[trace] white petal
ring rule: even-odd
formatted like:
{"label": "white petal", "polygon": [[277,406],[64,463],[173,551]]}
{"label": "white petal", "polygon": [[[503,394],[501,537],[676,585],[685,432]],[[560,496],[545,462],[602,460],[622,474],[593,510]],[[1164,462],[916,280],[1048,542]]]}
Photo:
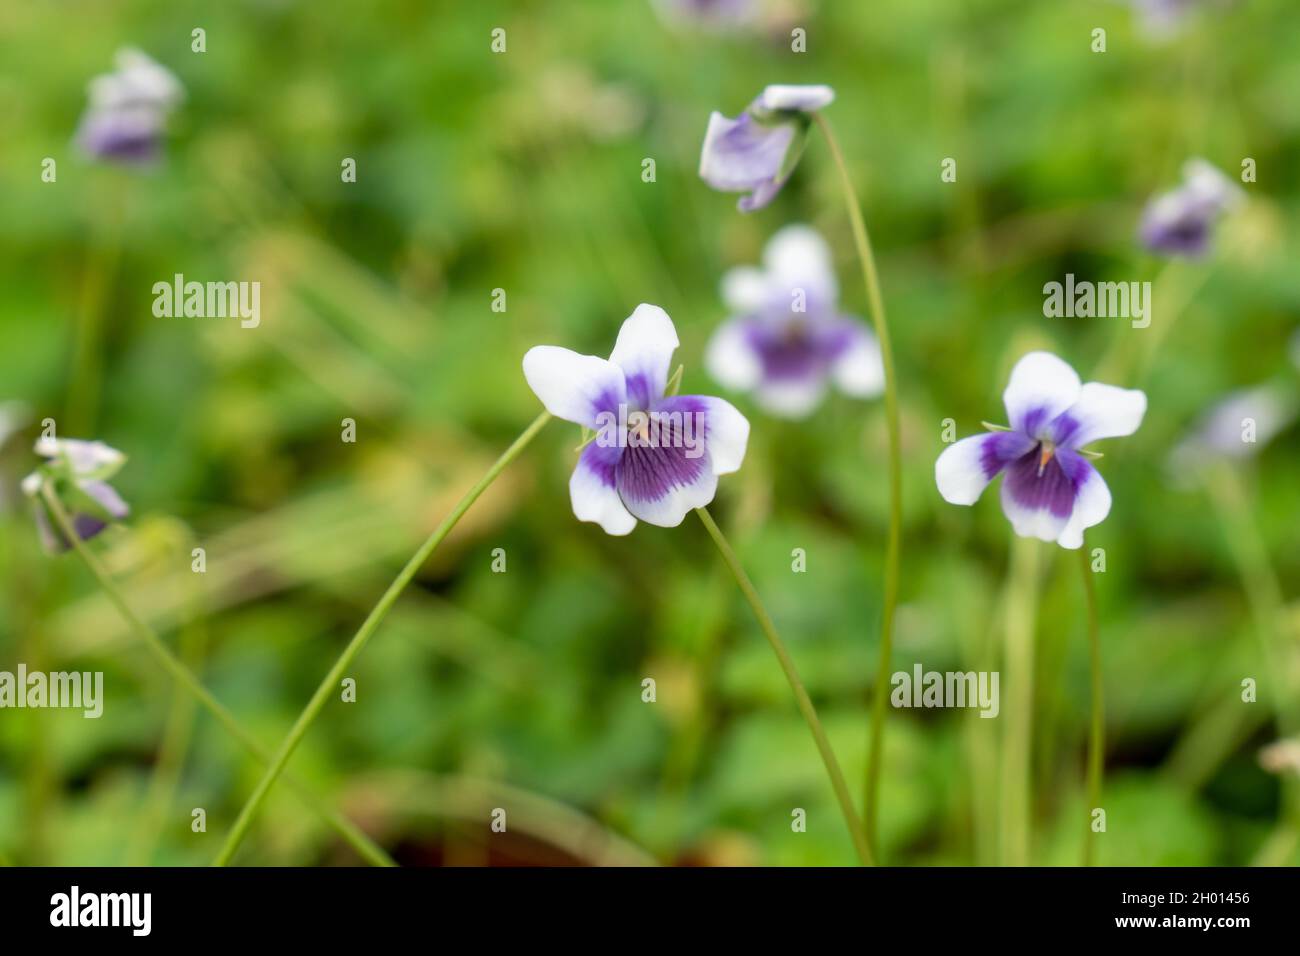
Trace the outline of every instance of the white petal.
{"label": "white petal", "polygon": [[594,429],[598,428],[597,416],[600,411],[617,411],[619,404],[626,402],[626,389],[623,372],[616,364],[596,356],[582,355],[567,349],[553,346],[538,346],[529,350],[523,360],[523,371],[528,384],[549,412],[559,418]]}
{"label": "white petal", "polygon": [[808,417],[823,400],[826,390],[826,379],[820,375],[813,375],[800,378],[764,379],[754,393],[754,399],[763,410],[776,417],[791,419],[802,419]]}
{"label": "white petal", "polygon": [[853,322],[855,328],[853,338],[848,349],[835,359],[831,367],[831,375],[838,388],[848,395],[863,398],[876,396],[883,391],[885,378],[882,355],[879,343],[874,334],[855,320],[846,320]]}
{"label": "white petal", "polygon": [[767,277],[763,271],[754,266],[741,266],[730,269],[724,274],[721,285],[721,296],[726,306],[734,312],[745,313],[758,311],[769,303],[770,297]]}
{"label": "white petal", "polygon": [[982,434],[957,441],[946,448],[937,459],[935,465],[935,479],[940,494],[948,503],[960,505],[973,505],[996,474],[988,475],[983,463],[985,446],[990,434]]}
{"label": "white petal", "polygon": [[764,251],[764,263],[768,272],[770,303],[790,309],[796,290],[802,290],[806,299],[823,308],[832,308],[838,297],[838,287],[829,246],[821,235],[809,226],[796,224],[784,227],[771,237]]}
{"label": "white petal", "polygon": [[1224,210],[1236,207],[1245,200],[1245,191],[1215,166],[1202,158],[1194,158],[1187,161],[1183,168],[1184,188],[1192,198]]}
{"label": "white petal", "polygon": [[715,498],[718,476],[708,463],[694,481],[688,484],[674,486],[662,498],[638,500],[624,497],[625,506],[636,518],[658,527],[677,527],[691,510],[707,506]]}
{"label": "white petal", "polygon": [[795,110],[810,112],[823,108],[833,102],[835,95],[833,89],[826,85],[769,85],[763,90],[758,99],[758,105],[764,110]]}
{"label": "white petal", "polygon": [[570,480],[570,493],[573,512],[580,521],[595,522],[608,534],[618,536],[626,535],[632,531],[637,522],[624,505],[615,486],[607,481],[584,455],[577,464]]}
{"label": "white petal", "polygon": [[1013,429],[1027,433],[1034,437],[1077,400],[1081,387],[1078,375],[1066,362],[1051,353],[1036,351],[1027,354],[1019,360],[1013,370],[1003,397],[1010,424]]}
{"label": "white petal", "polygon": [[1068,522],[1057,539],[1057,543],[1062,547],[1073,550],[1082,547],[1084,530],[1098,524],[1107,517],[1112,503],[1111,493],[1099,472],[1094,468],[1089,467],[1085,473],[1087,478],[1077,487],[1075,506]]}
{"label": "white petal", "polygon": [[609,361],[623,370],[627,386],[627,394],[630,401],[643,407],[662,396],[667,380],[672,356],[679,343],[675,327],[666,312],[660,307],[643,303],[624,321]]}
{"label": "white petal", "polygon": [[696,398],[707,405],[707,448],[715,476],[736,472],[741,466],[745,455],[751,424],[732,404],[720,398],[701,396]]}
{"label": "white petal", "polygon": [[1031,537],[1046,541],[1055,541],[1061,536],[1068,524],[1069,516],[1059,517],[1048,508],[1030,508],[1017,503],[1011,492],[1011,482],[1004,479],[1000,491],[1000,498],[1004,513],[1013,526],[1015,533],[1022,537]]}
{"label": "white petal", "polygon": [[752,390],[762,378],[761,358],[754,349],[746,332],[749,320],[740,318],[726,321],[716,329],[707,346],[705,356],[705,366],[712,377],[725,387],[740,391]]}
{"label": "white petal", "polygon": [[1147,407],[1147,400],[1143,391],[1126,389],[1104,384],[1091,382],[1083,385],[1075,402],[1062,417],[1077,422],[1077,428],[1067,439],[1068,447],[1079,448],[1099,439],[1131,435],[1139,428]]}

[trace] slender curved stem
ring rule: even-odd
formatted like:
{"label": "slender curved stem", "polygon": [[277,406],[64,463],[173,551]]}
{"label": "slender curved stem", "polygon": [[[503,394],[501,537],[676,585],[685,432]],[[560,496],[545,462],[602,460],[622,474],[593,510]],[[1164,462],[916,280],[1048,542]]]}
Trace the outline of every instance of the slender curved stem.
{"label": "slender curved stem", "polygon": [[1087,788],[1088,800],[1083,857],[1083,866],[1095,866],[1096,838],[1091,825],[1092,813],[1100,806],[1103,774],[1104,740],[1104,691],[1096,591],[1087,547],[1081,547],[1079,552],[1087,609],[1087,624],[1090,654],[1091,696],[1091,712],[1087,768]]}
{"label": "slender curved stem", "polygon": [[542,412],[464,496],[417,550],[385,592],[324,678],[276,752],[264,775],[241,811],[221,850],[214,861],[217,866],[227,865],[240,845],[258,811],[284,767],[331,695],[338,687],[347,669],[357,657],[411,580],[436,548],[483,493],[532,440],[551,418],[550,413]]}
{"label": "slender curved stem", "polygon": [[842,771],[812,702],[798,674],[794,663],[780,638],[768,613],[753,585],[726,539],[706,509],[700,507],[696,512],[716,545],[772,648],[795,696],[800,711],[811,731],[860,859],[864,865],[873,865],[872,853],[861,822],[858,817]]}
{"label": "slender curved stem", "polygon": [[[270,763],[270,755],[256,740],[211,693],[179,658],[174,655],[154,630],[135,613],[101,563],[76,533],[70,518],[48,483],[42,490],[43,499],[62,534],[74,547],[120,614],[173,679],[190,691],[240,745],[262,763]],[[395,862],[361,830],[340,814],[322,804],[311,791],[295,779],[290,781],[294,790],[307,806],[316,812],[367,861],[377,866],[396,866]]]}
{"label": "slender curved stem", "polygon": [[874,329],[879,342],[884,372],[884,396],[889,448],[890,517],[886,550],[880,654],[872,703],[872,722],[866,769],[864,812],[866,830],[872,846],[876,846],[879,782],[891,668],[893,635],[900,574],[902,507],[901,431],[895,365],[882,294],[869,236],[843,154],[827,120],[818,112],[813,116],[821,130],[839,172],[847,211],[863,276]]}

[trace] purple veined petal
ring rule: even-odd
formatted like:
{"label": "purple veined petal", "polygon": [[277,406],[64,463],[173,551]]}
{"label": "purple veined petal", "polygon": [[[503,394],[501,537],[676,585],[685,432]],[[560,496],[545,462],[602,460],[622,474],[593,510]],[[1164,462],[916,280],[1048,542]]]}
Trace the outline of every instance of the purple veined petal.
{"label": "purple veined petal", "polygon": [[1024,355],[1013,369],[1003,396],[1009,423],[1013,429],[1037,438],[1046,427],[1077,400],[1081,387],[1079,377],[1067,363],[1053,354],[1041,350]]}
{"label": "purple veined petal", "polygon": [[754,334],[751,328],[758,320],[748,317],[729,319],[716,329],[709,342],[705,354],[705,366],[712,377],[724,387],[739,391],[750,391],[759,384],[763,376],[762,360],[753,343]]}
{"label": "purple veined petal", "polygon": [[80,490],[90,496],[110,515],[115,519],[120,520],[128,516],[130,508],[114,488],[104,481],[87,481],[79,484]]}
{"label": "purple veined petal", "polygon": [[772,236],[765,248],[763,257],[769,283],[767,308],[784,313],[791,312],[797,292],[801,292],[805,311],[814,315],[832,310],[838,298],[838,287],[829,246],[821,235],[809,226],[796,224],[784,227]]}
{"label": "purple veined petal", "polygon": [[1093,469],[1083,458],[1068,450],[1058,450],[1046,463],[1042,461],[1040,449],[1036,446],[1007,466],[1000,495],[1004,513],[1011,522],[1016,534],[1023,537],[1033,537],[1046,541],[1056,541],[1066,529],[1075,508],[1079,485]]}
{"label": "purple veined petal", "polygon": [[670,416],[668,421],[675,426],[677,419],[671,416],[680,414],[683,428],[690,431],[684,438],[692,441],[702,429],[704,440],[703,448],[706,452],[714,475],[725,475],[739,470],[745,456],[751,423],[728,401],[712,396],[686,395],[667,398],[653,406],[656,416]]}
{"label": "purple veined petal", "polygon": [[761,109],[771,111],[788,111],[813,112],[829,105],[836,98],[833,89],[826,85],[778,85],[768,85],[757,98],[755,105]]}
{"label": "purple veined petal", "polygon": [[609,361],[622,369],[625,377],[627,398],[633,408],[646,409],[662,396],[667,382],[672,356],[679,344],[678,337],[671,319],[661,307],[643,303],[623,323]]}
{"label": "purple veined petal", "polygon": [[765,124],[759,122],[747,112],[732,120],[715,111],[711,114],[702,149],[699,171],[701,178],[712,187],[724,191],[754,191],[756,195],[740,200],[750,209],[765,205],[779,191],[781,183],[777,181],[787,153],[794,139],[795,129],[793,123]]}
{"label": "purple veined petal", "polygon": [[602,446],[593,441],[584,448],[570,480],[570,493],[573,512],[580,521],[597,523],[608,534],[618,536],[626,535],[633,530],[637,522],[624,505],[618,493],[616,478],[617,466],[623,452],[622,448]]}
{"label": "purple veined petal", "polygon": [[1051,424],[1054,443],[1062,448],[1077,449],[1100,439],[1132,435],[1141,424],[1147,407],[1147,400],[1143,391],[1126,389],[1100,383],[1091,382],[1082,385],[1077,401]]}
{"label": "purple veined petal", "polygon": [[875,397],[883,392],[885,381],[883,361],[880,345],[874,333],[859,320],[849,317],[843,317],[834,324],[842,331],[844,345],[832,361],[830,368],[831,378],[839,389],[847,395],[860,398]]}
{"label": "purple veined petal", "polygon": [[606,359],[580,354],[564,348],[552,346],[538,346],[529,350],[523,358],[523,371],[528,384],[549,412],[558,418],[599,430],[601,413],[618,414],[618,408],[628,400],[623,370]]}
{"label": "purple veined petal", "polygon": [[[687,419],[682,416],[665,415],[654,417],[654,428],[645,438],[629,432],[628,443],[616,467],[616,478],[619,494],[627,510],[636,518],[661,527],[676,527],[690,510],[707,505],[714,497],[718,480],[707,449],[707,420],[704,426],[704,434],[699,433],[699,419]],[[665,409],[661,405],[655,412],[699,412],[704,419],[705,408],[685,397],[687,401]]]}
{"label": "purple veined petal", "polygon": [[973,505],[990,482],[1008,465],[1033,451],[1038,443],[1017,432],[991,432],[962,439],[947,447],[936,460],[935,469],[936,486],[946,502],[961,505]]}
{"label": "purple veined petal", "polygon": [[1073,511],[1068,522],[1057,538],[1057,544],[1072,551],[1082,547],[1084,530],[1096,525],[1106,518],[1110,511],[1112,500],[1110,491],[1100,473],[1087,461],[1070,453],[1058,451],[1058,456],[1066,455],[1076,486],[1076,498]]}

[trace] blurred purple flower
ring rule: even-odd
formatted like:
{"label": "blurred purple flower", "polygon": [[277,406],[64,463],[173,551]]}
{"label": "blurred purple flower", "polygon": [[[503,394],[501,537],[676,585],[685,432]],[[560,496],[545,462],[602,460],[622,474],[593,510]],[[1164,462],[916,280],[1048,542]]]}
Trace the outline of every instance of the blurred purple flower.
{"label": "blurred purple flower", "polygon": [[642,303],[623,324],[609,360],[551,346],[532,347],[523,359],[525,380],[552,415],[597,431],[596,437],[583,448],[570,482],[572,508],[578,520],[596,522],[610,535],[628,535],[639,519],[664,528],[679,525],[689,510],[706,506],[715,496],[718,476],[736,471],[743,462],[750,424],[730,403],[716,397],[665,395],[669,366],[678,341],[672,321],[660,307]]}
{"label": "blurred purple flower", "polygon": [[93,157],[131,164],[143,164],[153,161],[160,152],[161,141],[168,116],[183,96],[183,88],[172,73],[138,50],[128,48],[118,52],[115,59],[116,72],[95,77],[88,87],[88,105],[75,139],[83,150]]}
{"label": "blurred purple flower", "polygon": [[42,438],[36,442],[35,453],[48,460],[23,481],[23,490],[33,502],[38,529],[46,549],[52,552],[66,551],[72,546],[50,513],[42,495],[43,488],[50,486],[68,512],[77,537],[89,541],[113,521],[125,518],[129,512],[128,506],[108,483],[126,461],[124,454],[98,441]]}
{"label": "blurred purple flower", "polygon": [[1076,372],[1057,356],[1041,351],[1028,353],[1016,364],[1003,397],[1011,427],[956,441],[936,460],[935,475],[940,494],[949,503],[972,506],[995,476],[1005,472],[1001,490],[1001,504],[1017,535],[1053,541],[1070,550],[1082,547],[1084,530],[1101,522],[1111,510],[1111,493],[1081,447],[1099,439],[1130,435],[1138,429],[1148,404],[1144,392],[1096,383],[1081,384]]}
{"label": "blurred purple flower", "polygon": [[706,366],[714,378],[727,388],[754,393],[755,402],[769,414],[790,418],[805,418],[818,406],[831,382],[846,393],[858,397],[871,397],[883,391],[884,375],[879,345],[871,330],[858,318],[841,314],[837,309],[838,289],[828,245],[816,231],[806,225],[785,226],[770,239],[764,251],[763,267],[738,267],[723,276],[722,296],[734,314],[715,331],[706,352]]}
{"label": "blurred purple flower", "polygon": [[1230,392],[1208,410],[1189,434],[1172,451],[1169,458],[1170,470],[1177,479],[1187,476],[1212,459],[1245,459],[1255,455],[1274,438],[1294,424],[1300,414],[1300,401],[1292,384],[1267,383]]}
{"label": "blurred purple flower", "polygon": [[1152,200],[1144,212],[1140,229],[1141,241],[1153,253],[1172,256],[1200,256],[1208,250],[1213,226],[1223,213],[1239,205],[1245,197],[1241,188],[1215,167],[1203,159],[1192,159],[1183,168],[1183,185]]}
{"label": "blurred purple flower", "polygon": [[757,0],[653,0],[655,8],[667,22],[677,25],[693,25],[713,30],[719,30],[746,25],[755,21],[759,10]]}
{"label": "blurred purple flower", "polygon": [[715,111],[711,114],[702,149],[699,174],[712,188],[728,192],[748,192],[737,204],[742,211],[752,211],[766,206],[782,188],[802,153],[812,114],[834,101],[834,91],[825,85],[798,86],[770,85],[737,119],[730,119]]}

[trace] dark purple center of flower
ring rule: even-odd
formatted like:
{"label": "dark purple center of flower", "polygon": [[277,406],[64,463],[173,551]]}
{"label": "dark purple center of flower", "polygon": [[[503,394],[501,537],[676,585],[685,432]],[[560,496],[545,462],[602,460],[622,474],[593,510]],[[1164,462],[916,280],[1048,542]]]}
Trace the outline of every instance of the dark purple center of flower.
{"label": "dark purple center of flower", "polygon": [[816,323],[798,318],[778,323],[756,322],[750,326],[749,336],[751,345],[761,361],[765,378],[769,380],[801,380],[823,375],[830,365],[849,345],[850,337],[846,329],[821,327]]}
{"label": "dark purple center of flower", "polygon": [[1011,496],[1021,506],[1031,510],[1047,510],[1057,518],[1068,518],[1073,510],[1078,488],[1082,475],[1076,463],[1082,462],[1069,452],[1060,453],[1049,443],[1039,442],[1029,451],[1007,465],[1004,481]]}

